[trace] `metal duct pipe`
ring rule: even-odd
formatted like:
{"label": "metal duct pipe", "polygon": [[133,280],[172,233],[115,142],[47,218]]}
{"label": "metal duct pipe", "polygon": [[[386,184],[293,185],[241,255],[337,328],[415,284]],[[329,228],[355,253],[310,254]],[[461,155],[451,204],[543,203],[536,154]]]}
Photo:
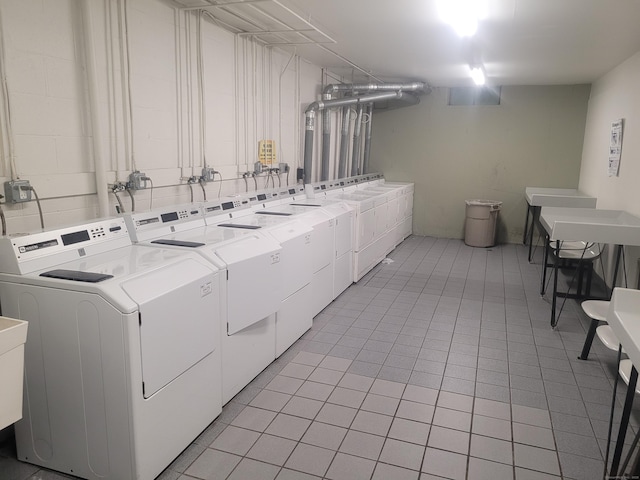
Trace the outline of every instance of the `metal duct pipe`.
{"label": "metal duct pipe", "polygon": [[362,104],[358,104],[357,110],[357,114],[354,128],[353,141],[352,165],[351,170],[351,177],[359,174],[360,153],[361,139],[361,131],[363,112],[364,107]]}
{"label": "metal duct pipe", "polygon": [[378,102],[378,104],[374,106],[374,110],[380,112],[388,111],[393,109],[411,106],[416,105],[420,103],[420,97],[414,94],[410,93],[404,92],[404,95],[400,98],[393,99],[382,102]]}
{"label": "metal duct pipe", "polygon": [[305,184],[310,184],[312,181],[312,165],[313,145],[313,141],[315,125],[315,110],[307,111],[305,113],[305,139],[304,152],[303,175],[303,180]]}
{"label": "metal duct pipe", "polygon": [[365,130],[365,137],[364,148],[362,173],[364,174],[368,173],[369,169],[370,150],[371,142],[372,126],[373,104],[369,104],[366,108],[366,116],[367,120]]}
{"label": "metal duct pipe", "polygon": [[305,134],[304,157],[304,183],[311,183],[312,171],[311,173],[312,165],[313,141],[315,126],[315,114],[316,110],[322,110],[334,107],[367,104],[372,102],[394,98],[400,98],[407,94],[394,91],[392,92],[383,92],[360,96],[314,102],[308,106],[305,112]]}
{"label": "metal duct pipe", "polygon": [[330,109],[324,109],[322,118],[323,122],[322,128],[323,130],[322,136],[321,165],[321,181],[325,181],[329,179],[330,148],[331,119],[331,114]]}
{"label": "metal duct pipe", "polygon": [[342,106],[342,122],[341,129],[340,150],[339,163],[338,174],[338,178],[342,178],[346,177],[346,172],[348,149],[349,141],[348,137],[349,133],[349,120],[350,106]]}
{"label": "metal duct pipe", "polygon": [[352,91],[361,92],[384,91],[407,91],[428,93],[431,89],[423,82],[411,82],[413,83],[395,84],[386,83],[382,84],[331,84],[326,86],[323,91],[323,94],[328,95],[338,92]]}

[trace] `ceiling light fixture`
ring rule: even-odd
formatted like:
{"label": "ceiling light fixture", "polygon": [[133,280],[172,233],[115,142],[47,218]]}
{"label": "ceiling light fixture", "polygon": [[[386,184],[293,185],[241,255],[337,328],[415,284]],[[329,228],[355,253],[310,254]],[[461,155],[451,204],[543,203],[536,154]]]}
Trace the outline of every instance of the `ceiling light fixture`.
{"label": "ceiling light fixture", "polygon": [[471,37],[476,33],[478,26],[478,21],[486,16],[486,0],[439,0],[438,7],[442,20],[451,25],[458,35],[462,37]]}
{"label": "ceiling light fixture", "polygon": [[474,66],[470,65],[470,75],[476,85],[480,86],[485,84],[485,77],[484,68],[480,65],[476,65]]}

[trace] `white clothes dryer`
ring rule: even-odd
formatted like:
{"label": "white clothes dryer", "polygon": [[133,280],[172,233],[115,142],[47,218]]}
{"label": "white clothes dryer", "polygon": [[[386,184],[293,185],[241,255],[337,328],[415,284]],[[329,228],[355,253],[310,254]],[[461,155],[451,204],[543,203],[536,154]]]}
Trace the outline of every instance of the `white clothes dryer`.
{"label": "white clothes dryer", "polygon": [[29,333],[25,348],[25,385],[23,419],[15,425],[18,459],[86,479],[154,479],[221,413],[221,358],[218,305],[220,280],[219,270],[193,253],[132,245],[123,218],[114,218],[92,222],[85,225],[0,239],[0,298],[3,314],[29,321]]}
{"label": "white clothes dryer", "polygon": [[279,242],[282,249],[280,261],[282,270],[282,292],[281,304],[276,315],[276,356],[280,356],[285,351],[312,326],[313,313],[312,309],[313,301],[312,284],[313,250],[316,240],[312,235],[312,228],[294,219],[288,215],[266,216],[247,208],[229,215],[217,215],[210,210],[211,204],[205,204],[206,218],[209,228],[236,231],[259,231]]}
{"label": "white clothes dryer", "polygon": [[225,229],[206,226],[203,213],[206,208],[210,214],[224,218],[232,217],[236,212],[249,208],[248,201],[239,198],[210,202],[205,205],[168,206],[151,212],[127,214],[125,218],[133,239],[146,245],[183,250],[192,250],[222,270],[221,295],[220,307],[222,311],[221,334],[222,356],[222,399],[224,404],[230,400],[276,358],[275,351],[276,340],[275,315],[280,307],[283,293],[282,284],[283,272],[281,260],[282,247],[273,238],[255,230]]}

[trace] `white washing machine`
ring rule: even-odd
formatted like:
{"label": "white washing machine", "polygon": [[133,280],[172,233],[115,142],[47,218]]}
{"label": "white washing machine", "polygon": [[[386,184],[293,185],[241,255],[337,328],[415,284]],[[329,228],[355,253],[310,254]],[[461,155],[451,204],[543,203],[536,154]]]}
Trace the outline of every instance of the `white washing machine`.
{"label": "white washing machine", "polygon": [[333,194],[331,197],[345,202],[353,207],[356,213],[356,223],[354,249],[354,282],[361,278],[383,259],[387,252],[387,200],[384,195],[374,194],[367,194],[363,192]]}
{"label": "white washing machine", "polygon": [[401,188],[401,195],[399,199],[399,210],[398,215],[401,220],[401,227],[398,238],[396,240],[396,245],[400,243],[410,235],[412,234],[412,221],[413,211],[414,193],[415,187],[414,183],[388,182],[383,180],[382,186],[396,186]]}
{"label": "white washing machine", "polygon": [[[193,251],[221,270],[221,299],[219,307],[222,311],[221,334],[222,366],[222,400],[224,405],[232,398],[276,358],[275,351],[276,340],[275,315],[280,306],[282,294],[281,246],[272,238],[254,230],[236,230],[207,227],[204,220],[203,206],[192,205],[170,206],[150,212],[126,214],[125,218],[134,241],[159,248],[171,248],[183,251]],[[248,208],[248,203],[240,198],[207,203],[207,208],[228,218],[237,210]]]}
{"label": "white washing machine", "polygon": [[400,242],[398,239],[403,238],[404,216],[404,209],[405,201],[403,197],[403,192],[404,188],[399,186],[387,186],[379,184],[375,181],[358,185],[358,191],[379,193],[387,196],[387,213],[386,217],[387,221],[385,237],[383,241],[385,248],[385,255],[391,252]]}
{"label": "white washing machine", "polygon": [[86,479],[154,479],[221,413],[221,368],[218,302],[220,278],[218,269],[193,253],[132,245],[123,218],[95,221],[86,225],[0,239],[0,301],[4,315],[29,321],[29,333],[25,348],[25,380],[23,419],[15,424],[18,459]]}
{"label": "white washing machine", "polygon": [[334,299],[353,283],[354,279],[353,274],[353,253],[355,234],[355,210],[351,205],[333,198],[327,197],[318,197],[314,199],[308,199],[299,203],[295,202],[290,205],[295,206],[303,206],[321,208],[328,212],[336,218],[334,251],[335,249],[334,274]]}
{"label": "white washing machine", "polygon": [[280,261],[282,272],[282,289],[281,304],[276,314],[276,356],[280,356],[285,351],[312,326],[313,312],[312,307],[315,294],[312,288],[313,254],[316,243],[311,227],[296,220],[291,215],[260,215],[249,208],[238,209],[230,215],[217,214],[210,204],[205,204],[206,220],[209,228],[242,232],[259,230],[279,243],[282,249]]}
{"label": "white washing machine", "polygon": [[294,207],[290,205],[279,205],[256,211],[254,215],[270,218],[276,218],[286,216],[297,219],[305,225],[312,229],[312,246],[310,254],[312,275],[311,283],[312,297],[311,302],[313,306],[312,317],[321,312],[333,299],[333,278],[335,223],[335,218],[324,210],[311,207]]}

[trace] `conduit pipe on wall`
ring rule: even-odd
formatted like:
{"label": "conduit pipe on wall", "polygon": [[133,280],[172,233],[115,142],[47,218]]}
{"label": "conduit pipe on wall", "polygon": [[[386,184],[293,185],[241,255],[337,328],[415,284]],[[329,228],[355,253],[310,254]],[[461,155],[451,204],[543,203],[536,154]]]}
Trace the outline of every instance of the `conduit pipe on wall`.
{"label": "conduit pipe on wall", "polygon": [[400,91],[394,91],[390,92],[381,92],[355,97],[351,97],[315,102],[309,105],[305,111],[305,134],[304,157],[304,183],[311,183],[313,140],[315,128],[315,117],[316,111],[337,107],[364,105],[376,101],[396,98],[401,99],[407,94]]}
{"label": "conduit pipe on wall", "polygon": [[109,215],[109,206],[107,186],[108,185],[105,160],[103,156],[103,151],[102,128],[100,124],[97,94],[97,69],[95,57],[95,48],[93,40],[93,27],[91,15],[91,2],[80,2],[82,10],[84,39],[85,43],[84,47],[86,70],[90,116],[92,136],[92,146],[95,168],[96,191],[100,216],[104,217]]}

